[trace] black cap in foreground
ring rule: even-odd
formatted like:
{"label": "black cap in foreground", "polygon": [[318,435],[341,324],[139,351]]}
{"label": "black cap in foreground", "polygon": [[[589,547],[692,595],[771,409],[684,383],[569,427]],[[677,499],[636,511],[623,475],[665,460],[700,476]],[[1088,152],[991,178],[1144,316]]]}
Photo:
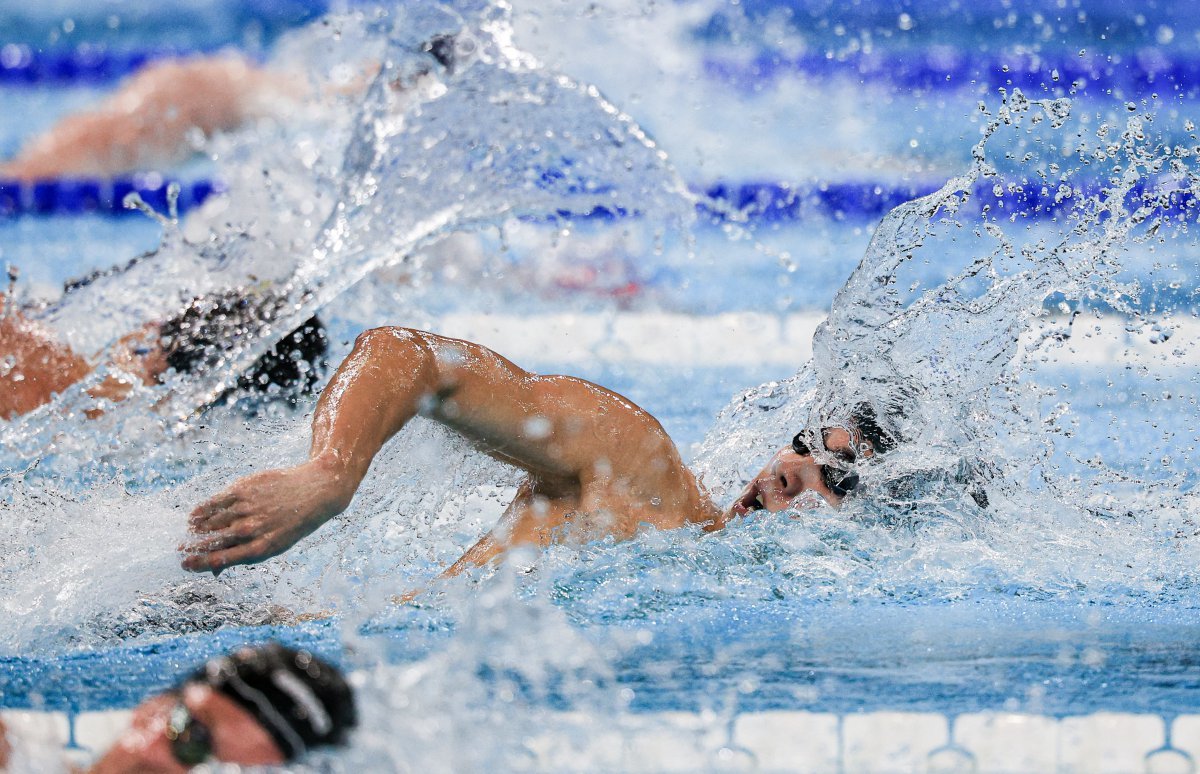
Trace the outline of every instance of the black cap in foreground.
{"label": "black cap in foreground", "polygon": [[212,659],[191,676],[186,682],[205,684],[233,700],[256,718],[275,741],[288,761],[296,760],[315,747],[344,744],[357,719],[352,690],[338,669],[306,651],[291,649],[275,642],[260,646],[243,648],[228,656]]}

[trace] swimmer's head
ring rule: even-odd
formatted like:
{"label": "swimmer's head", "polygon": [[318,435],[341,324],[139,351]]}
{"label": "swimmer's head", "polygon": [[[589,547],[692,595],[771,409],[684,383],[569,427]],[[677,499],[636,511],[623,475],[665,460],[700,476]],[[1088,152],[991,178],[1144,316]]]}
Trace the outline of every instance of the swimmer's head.
{"label": "swimmer's head", "polygon": [[300,759],[315,748],[344,745],[358,720],[352,690],[340,671],[305,650],[295,650],[273,643],[241,649],[230,655],[212,659],[173,690],[146,699],[133,710],[129,727],[96,765],[95,771],[186,771],[202,765],[232,764],[245,767],[278,766]]}
{"label": "swimmer's head", "polygon": [[343,745],[358,721],[352,690],[338,669],[308,652],[271,643],[263,646],[243,648],[230,655],[211,660],[193,674],[185,684],[206,687],[230,699],[256,719],[278,747],[285,762],[297,760],[315,747]]}
{"label": "swimmer's head", "polygon": [[[893,450],[902,439],[882,428],[873,409],[868,404],[861,404],[852,410],[848,421],[797,434],[790,445],[777,451],[760,473],[749,483],[730,509],[731,515],[738,516],[757,510],[772,512],[815,507],[824,502],[835,507],[859,488],[859,480],[856,467],[866,460],[876,458]],[[913,472],[891,477],[881,483],[875,493],[881,499],[895,504],[918,503],[928,493],[936,490],[965,492],[980,509],[990,507],[986,487],[989,476],[987,470],[964,462],[954,470],[933,470]]]}
{"label": "swimmer's head", "polygon": [[[283,296],[274,294],[248,295],[235,290],[194,299],[183,312],[163,323],[159,329],[159,338],[165,358],[165,367],[180,373],[192,373],[213,367],[241,342],[248,342],[266,334],[272,321],[276,319],[287,301]],[[293,399],[297,396],[309,392],[315,385],[329,344],[321,321],[314,315],[283,338],[269,351],[260,357],[238,381],[238,389],[263,393],[276,392]]]}
{"label": "swimmer's head", "polygon": [[853,411],[848,422],[823,428],[817,433],[797,432],[790,445],[780,448],[763,469],[746,487],[731,507],[731,515],[739,516],[757,510],[777,512],[793,508],[814,507],[822,500],[836,507],[858,486],[858,477],[854,469],[859,462],[885,453],[895,447],[895,440],[879,427],[875,413],[868,404],[862,404]]}

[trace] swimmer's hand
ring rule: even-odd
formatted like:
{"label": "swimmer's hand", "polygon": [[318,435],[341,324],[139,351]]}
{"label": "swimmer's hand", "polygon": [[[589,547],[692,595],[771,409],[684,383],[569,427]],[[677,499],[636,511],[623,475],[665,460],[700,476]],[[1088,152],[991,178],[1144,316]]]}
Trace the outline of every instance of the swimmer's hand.
{"label": "swimmer's hand", "polygon": [[188,524],[194,536],[179,548],[183,554],[182,567],[191,572],[213,572],[215,576],[232,565],[256,563],[282,553],[349,506],[354,489],[334,467],[315,459],[294,467],[262,472],[242,478],[192,511]]}
{"label": "swimmer's hand", "polygon": [[415,588],[403,594],[393,595],[389,598],[391,603],[398,606],[411,605],[418,606],[415,601],[417,598],[425,593],[425,588]]}

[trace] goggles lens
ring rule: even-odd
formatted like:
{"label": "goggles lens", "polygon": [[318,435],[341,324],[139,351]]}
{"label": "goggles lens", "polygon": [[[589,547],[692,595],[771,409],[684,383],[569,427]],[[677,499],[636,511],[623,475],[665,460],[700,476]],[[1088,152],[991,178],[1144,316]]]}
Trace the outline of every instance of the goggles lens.
{"label": "goggles lens", "polygon": [[[852,471],[844,470],[827,465],[821,465],[822,475],[827,486],[837,497],[842,497],[857,488],[860,480],[858,475]],[[803,438],[803,433],[797,433],[792,440],[792,448],[795,453],[801,456],[812,456],[812,451]],[[846,462],[852,464],[856,455]]]}
{"label": "goggles lens", "polygon": [[212,733],[207,726],[192,716],[186,706],[180,700],[171,711],[166,731],[166,735],[170,743],[172,754],[178,763],[189,768],[202,764],[212,756]]}

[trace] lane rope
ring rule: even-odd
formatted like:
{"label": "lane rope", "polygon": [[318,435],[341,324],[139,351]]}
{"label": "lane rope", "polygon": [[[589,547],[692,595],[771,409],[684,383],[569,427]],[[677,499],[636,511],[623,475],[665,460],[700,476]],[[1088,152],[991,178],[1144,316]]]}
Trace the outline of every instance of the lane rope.
{"label": "lane rope", "polygon": [[[792,56],[766,51],[752,57],[706,56],[701,63],[706,76],[754,92],[772,81],[790,77],[822,79],[842,77],[861,83],[877,83],[914,90],[945,90],[973,88],[1074,89],[1079,93],[1107,94],[1114,91],[1128,96],[1158,92],[1194,95],[1200,92],[1200,54],[1147,47],[1105,54],[1084,51],[984,52],[939,45],[913,50],[854,52],[815,51]],[[71,49],[38,49],[24,42],[0,45],[0,86],[87,85],[111,83],[156,60],[209,53],[214,47],[185,48],[181,47],[119,48],[85,43]]]}
{"label": "lane rope", "polygon": [[[878,219],[899,204],[936,191],[941,183],[827,182],[799,185],[775,182],[738,182],[726,181],[692,187],[699,199],[697,210],[701,219],[711,222],[784,223],[815,219],[862,221]],[[154,173],[110,179],[59,179],[29,183],[0,179],[0,220],[30,217],[93,215],[118,218],[134,211],[124,205],[125,197],[135,192],[153,209],[164,214],[168,208],[167,188],[173,181],[180,185],[178,208],[181,214],[226,191],[225,183],[212,179],[176,180]],[[1106,184],[1097,180],[1051,188],[1036,180],[1017,185],[999,186],[992,180],[979,182],[963,206],[967,211],[998,216],[1011,215],[1035,219],[1052,217],[1075,206],[1081,198],[1099,194]],[[583,212],[560,210],[544,220],[568,219],[616,220],[641,216],[638,211],[602,207]],[[1198,203],[1189,191],[1170,191],[1167,213],[1195,218]],[[1126,200],[1133,203],[1154,186],[1152,182],[1134,185]]]}
{"label": "lane rope", "polygon": [[704,59],[703,69],[709,77],[746,89],[761,90],[764,83],[788,77],[804,77],[818,79],[845,78],[863,84],[884,84],[911,90],[948,90],[970,88],[992,91],[1001,87],[1035,91],[1041,89],[1109,96],[1113,93],[1129,96],[1156,93],[1194,96],[1200,92],[1200,56],[1148,48],[1105,54],[1090,52],[978,52],[944,46],[931,46],[926,49],[840,53],[814,52],[791,56],[764,52],[750,59],[711,56]]}

